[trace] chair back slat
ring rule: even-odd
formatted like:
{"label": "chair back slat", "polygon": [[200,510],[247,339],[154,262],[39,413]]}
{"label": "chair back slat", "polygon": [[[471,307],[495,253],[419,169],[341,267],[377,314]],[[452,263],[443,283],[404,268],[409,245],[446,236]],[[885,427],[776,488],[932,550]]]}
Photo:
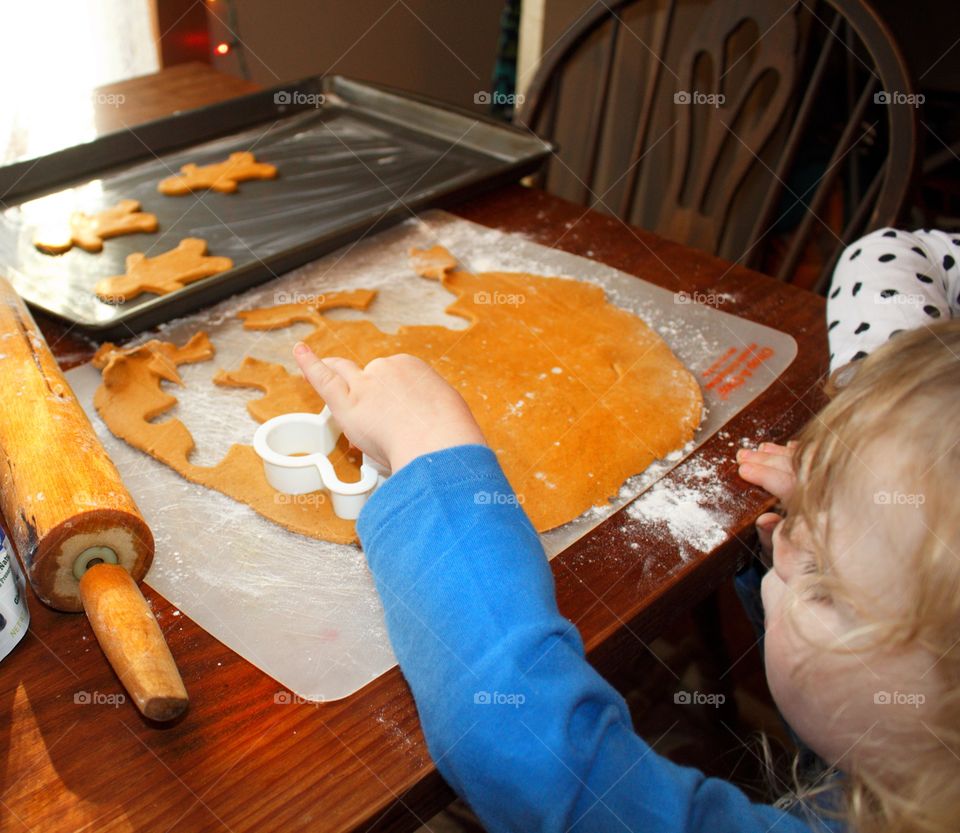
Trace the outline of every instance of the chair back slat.
{"label": "chair back slat", "polygon": [[596,182],[597,163],[604,129],[610,85],[617,49],[617,40],[621,30],[619,17],[615,15],[611,17],[610,30],[605,49],[602,68],[599,74],[594,99],[594,105],[590,121],[588,162],[583,182],[584,190],[582,202],[587,205],[592,204]]}
{"label": "chair back slat", "polygon": [[[541,112],[545,112],[544,127],[540,132],[547,136],[554,136],[556,132],[558,114],[562,92],[563,75],[558,73],[553,79],[544,101]],[[542,188],[546,187],[549,165],[543,165],[536,173],[533,181],[536,186]]]}
{"label": "chair back slat", "polygon": [[788,175],[788,170],[793,164],[801,141],[818,98],[830,59],[837,41],[836,37],[843,21],[842,16],[836,13],[829,31],[830,35],[825,41],[825,45],[819,54],[802,99],[785,140],[784,146],[773,172],[774,182],[767,192],[756,216],[756,220],[747,240],[744,261],[748,263],[755,262],[757,245],[779,218],[774,219],[773,216],[785,190],[783,183]]}
{"label": "chair back slat", "polygon": [[814,292],[823,294],[827,291],[832,275],[837,263],[845,248],[852,243],[864,233],[867,219],[874,205],[881,187],[887,176],[887,168],[890,164],[888,160],[877,172],[852,218],[845,227],[841,235],[840,245],[838,245],[814,285],[810,287]]}
{"label": "chair back slat", "polygon": [[661,57],[665,52],[673,21],[676,7],[676,0],[671,0],[660,16],[658,30],[651,61],[651,71],[648,75],[643,93],[640,115],[628,163],[626,182],[619,207],[619,216],[628,220],[636,195],[636,188],[646,150],[647,138],[655,100],[664,65]]}
{"label": "chair back slat", "polygon": [[[793,273],[814,223],[823,223],[820,212],[833,185],[842,168],[840,164],[852,148],[862,129],[863,117],[877,87],[878,81],[872,77],[866,84],[849,120],[830,158],[825,172],[816,185],[816,190],[812,198],[806,205],[806,209],[786,255],[776,276],[782,280]],[[801,201],[805,194],[800,194]]]}

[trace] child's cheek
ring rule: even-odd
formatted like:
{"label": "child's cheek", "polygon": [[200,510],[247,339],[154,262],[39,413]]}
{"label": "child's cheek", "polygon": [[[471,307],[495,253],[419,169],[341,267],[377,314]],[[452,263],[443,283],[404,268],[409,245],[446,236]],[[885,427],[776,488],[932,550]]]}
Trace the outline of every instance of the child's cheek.
{"label": "child's cheek", "polygon": [[791,619],[791,611],[787,602],[792,592],[772,569],[765,576],[761,585],[761,594],[765,614],[764,659],[768,681],[771,691],[783,711],[786,704],[779,702],[787,691],[793,687],[792,679],[799,653],[796,643],[795,623]]}
{"label": "child's cheek", "polygon": [[764,638],[763,656],[766,676],[769,689],[775,703],[788,722],[792,709],[791,663],[789,651],[784,641],[784,624],[781,619],[773,620],[769,619]]}
{"label": "child's cheek", "polygon": [[764,614],[764,628],[768,631],[775,619],[779,619],[782,612],[781,607],[784,592],[786,588],[783,582],[772,568],[766,573],[761,582],[761,598]]}

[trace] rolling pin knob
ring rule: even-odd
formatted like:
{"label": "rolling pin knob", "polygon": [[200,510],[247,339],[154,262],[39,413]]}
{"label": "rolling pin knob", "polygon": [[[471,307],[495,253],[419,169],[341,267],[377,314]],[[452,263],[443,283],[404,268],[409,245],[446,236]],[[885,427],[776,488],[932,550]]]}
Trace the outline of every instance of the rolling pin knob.
{"label": "rolling pin knob", "polygon": [[103,562],[88,567],[80,578],[79,591],[83,606],[101,648],[137,707],[147,717],[158,722],[175,719],[187,709],[189,699],[180,675],[158,623],[136,583],[124,568],[114,563]]}
{"label": "rolling pin knob", "polygon": [[100,563],[118,564],[118,558],[116,554],[111,548],[104,546],[94,546],[87,549],[78,555],[73,564],[73,573],[76,579],[80,581],[88,569]]}

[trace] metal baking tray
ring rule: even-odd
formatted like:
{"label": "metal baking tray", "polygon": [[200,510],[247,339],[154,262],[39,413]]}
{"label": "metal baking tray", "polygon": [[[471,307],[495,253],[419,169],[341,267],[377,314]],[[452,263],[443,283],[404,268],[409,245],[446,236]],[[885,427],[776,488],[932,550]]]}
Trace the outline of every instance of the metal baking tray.
{"label": "metal baking tray", "polygon": [[[534,172],[553,147],[527,131],[398,91],[337,76],[317,77],[174,115],[33,160],[25,160],[0,168],[0,188],[6,208],[0,215],[0,267],[27,303],[101,338],[121,339],[251,287],[429,207],[443,206]],[[125,258],[135,251],[157,256],[188,236],[207,240],[209,254],[233,258],[234,268],[164,296],[145,294],[119,306],[100,302],[92,289],[99,279],[125,273]],[[106,240],[102,252],[92,255],[76,247],[63,255],[44,255],[32,245],[36,226],[79,210],[94,213],[122,199],[135,199],[158,216],[160,227],[156,234],[135,234]],[[156,184],[188,162],[209,165],[238,150],[253,150],[258,160],[277,165],[276,180],[242,182],[236,194],[209,192],[178,197],[160,195]]]}

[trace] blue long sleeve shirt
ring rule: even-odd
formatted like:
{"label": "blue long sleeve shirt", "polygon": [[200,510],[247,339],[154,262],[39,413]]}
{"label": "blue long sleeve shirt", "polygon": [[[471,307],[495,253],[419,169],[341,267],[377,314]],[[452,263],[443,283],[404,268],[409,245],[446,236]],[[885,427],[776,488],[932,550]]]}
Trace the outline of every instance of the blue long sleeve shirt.
{"label": "blue long sleeve shirt", "polygon": [[665,833],[806,833],[811,829],[796,816],[771,806],[756,804],[732,784],[668,762],[634,733],[625,701],[587,662],[576,627],[557,611],[552,574],[540,541],[489,448],[468,444],[417,458],[392,476],[372,497],[358,519],[358,532],[384,606],[389,635],[402,670],[411,687],[431,755],[444,778],[473,809],[489,831],[581,831]]}

